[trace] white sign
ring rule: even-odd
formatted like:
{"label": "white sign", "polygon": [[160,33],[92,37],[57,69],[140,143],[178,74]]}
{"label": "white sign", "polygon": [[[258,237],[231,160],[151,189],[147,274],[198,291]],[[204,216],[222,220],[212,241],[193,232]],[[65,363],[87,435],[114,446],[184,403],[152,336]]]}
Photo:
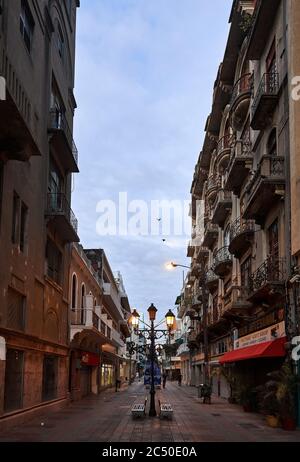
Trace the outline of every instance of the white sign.
{"label": "white sign", "polygon": [[274,340],[285,336],[285,325],[284,321],[276,324],[262,330],[254,332],[248,335],[235,340],[234,345],[234,349],[238,349],[247,347],[253,345]]}

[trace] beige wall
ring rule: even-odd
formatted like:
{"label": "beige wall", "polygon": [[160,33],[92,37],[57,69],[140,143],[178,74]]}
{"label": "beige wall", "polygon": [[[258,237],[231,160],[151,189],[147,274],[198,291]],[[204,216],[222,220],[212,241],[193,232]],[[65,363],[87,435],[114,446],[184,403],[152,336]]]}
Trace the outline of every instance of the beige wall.
{"label": "beige wall", "polygon": [[[291,178],[291,214],[292,252],[293,255],[299,255],[300,251],[300,164],[300,134],[299,130],[300,124],[300,100],[294,101],[290,96],[290,142]],[[289,58],[289,81],[291,85],[291,79],[295,76],[300,76],[300,8],[299,1],[295,0],[288,0],[289,28],[289,43],[288,41],[290,55]],[[298,95],[300,94],[298,90]]]}

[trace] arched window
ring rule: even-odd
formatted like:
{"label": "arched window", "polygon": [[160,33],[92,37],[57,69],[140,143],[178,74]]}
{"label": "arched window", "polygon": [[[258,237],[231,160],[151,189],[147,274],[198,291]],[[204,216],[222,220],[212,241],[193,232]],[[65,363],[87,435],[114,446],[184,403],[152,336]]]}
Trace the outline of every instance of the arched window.
{"label": "arched window", "polygon": [[84,305],[85,289],[85,284],[83,283],[81,287],[81,309],[84,309]]}
{"label": "arched window", "polygon": [[71,307],[75,312],[77,305],[77,278],[76,274],[73,274],[72,279],[72,285],[71,302]]}
{"label": "arched window", "polygon": [[85,320],[85,309],[84,311],[85,305],[85,294],[86,296],[85,284],[83,283],[81,287],[81,324],[84,324]]}
{"label": "arched window", "polygon": [[270,133],[267,144],[267,154],[270,156],[276,156],[277,154],[277,132],[276,128],[273,128]]}

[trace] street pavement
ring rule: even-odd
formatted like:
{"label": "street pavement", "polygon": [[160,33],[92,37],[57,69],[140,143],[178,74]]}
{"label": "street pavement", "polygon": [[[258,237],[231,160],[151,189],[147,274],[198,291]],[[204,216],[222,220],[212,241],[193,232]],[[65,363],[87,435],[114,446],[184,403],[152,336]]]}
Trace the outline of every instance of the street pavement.
{"label": "street pavement", "polygon": [[[143,402],[145,397],[149,395],[149,391],[145,389],[142,383],[135,382],[129,387],[116,392],[109,390],[97,396],[90,396],[78,402],[73,403],[61,410],[48,412],[38,418],[32,419],[26,423],[4,432],[0,432],[0,442],[176,442],[300,442],[300,431],[288,432],[281,429],[272,429],[265,425],[263,416],[251,413],[245,413],[239,406],[230,404],[218,398],[212,398],[212,405],[204,404],[197,397],[197,391],[194,387],[179,386],[175,383],[167,382],[166,389],[157,392],[156,398],[172,404],[174,412],[173,420],[168,420],[147,416],[143,419],[131,419],[131,408],[134,403]],[[149,410],[149,398],[146,409]]]}

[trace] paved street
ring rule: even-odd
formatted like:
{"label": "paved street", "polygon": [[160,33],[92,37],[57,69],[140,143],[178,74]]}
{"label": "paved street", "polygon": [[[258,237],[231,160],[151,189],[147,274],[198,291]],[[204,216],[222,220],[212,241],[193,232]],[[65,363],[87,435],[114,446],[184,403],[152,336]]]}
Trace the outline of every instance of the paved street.
{"label": "paved street", "polygon": [[156,394],[161,400],[172,403],[175,418],[171,421],[147,417],[143,420],[132,420],[130,411],[133,403],[143,401],[145,391],[142,383],[135,383],[130,387],[119,392],[107,391],[96,397],[90,397],[75,403],[60,411],[50,413],[4,433],[0,431],[0,441],[15,442],[52,442],[56,441],[67,442],[202,442],[234,442],[243,441],[247,442],[266,441],[274,442],[279,441],[300,441],[300,431],[292,432],[286,432],[280,429],[272,429],[266,426],[262,416],[243,412],[238,406],[230,405],[225,401],[214,398],[212,405],[204,405],[196,397],[196,389],[184,386],[180,387],[175,383],[167,383],[167,388]]}

